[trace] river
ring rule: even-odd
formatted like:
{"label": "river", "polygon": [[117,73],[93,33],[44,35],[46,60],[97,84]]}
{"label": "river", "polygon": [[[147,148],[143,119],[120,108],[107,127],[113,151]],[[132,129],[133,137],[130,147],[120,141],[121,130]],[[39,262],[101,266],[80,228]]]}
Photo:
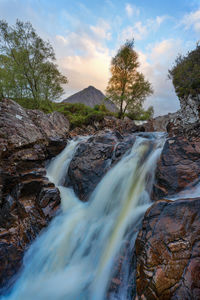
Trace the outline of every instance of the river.
{"label": "river", "polygon": [[[133,146],[114,167],[110,169],[97,186],[87,203],[81,202],[76,196],[72,189],[62,186],[71,160],[80,142],[86,142],[87,138],[81,138],[70,141],[64,150],[49,163],[47,170],[48,177],[59,188],[61,195],[61,210],[49,225],[47,229],[42,232],[26,253],[24,259],[24,267],[9,295],[3,296],[2,300],[98,300],[117,299],[124,300],[131,299],[131,291],[129,286],[131,263],[135,239],[137,235],[138,227],[146,210],[151,204],[150,194],[152,188],[157,161],[161,153],[165,138],[165,134],[155,133],[139,134]],[[128,256],[121,268],[120,274],[121,282],[120,287],[115,291],[110,290],[110,283],[118,255],[124,251]]]}

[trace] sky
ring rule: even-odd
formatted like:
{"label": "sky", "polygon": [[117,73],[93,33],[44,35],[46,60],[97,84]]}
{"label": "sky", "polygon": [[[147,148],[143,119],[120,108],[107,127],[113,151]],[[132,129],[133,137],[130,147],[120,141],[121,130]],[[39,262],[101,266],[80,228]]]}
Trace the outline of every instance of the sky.
{"label": "sky", "polygon": [[196,43],[200,40],[200,0],[136,0],[132,1],[114,0],[86,0],[82,1],[68,0],[0,0],[0,19],[6,20],[10,25],[14,25],[17,18],[23,21],[30,21],[37,32],[43,39],[50,42],[54,48],[59,68],[62,73],[67,76],[69,82],[65,87],[65,93],[64,98],[82,89],[92,85],[104,93],[110,76],[110,65],[112,57],[116,55],[119,48],[128,39],[135,39],[135,50],[138,54],[140,65],[139,69],[151,83],[155,93],[146,99],[145,108],[154,105],[155,116],[161,115],[179,110],[179,102],[174,90],[172,83],[168,78],[168,71],[173,65],[178,54],[184,55],[196,47]]}

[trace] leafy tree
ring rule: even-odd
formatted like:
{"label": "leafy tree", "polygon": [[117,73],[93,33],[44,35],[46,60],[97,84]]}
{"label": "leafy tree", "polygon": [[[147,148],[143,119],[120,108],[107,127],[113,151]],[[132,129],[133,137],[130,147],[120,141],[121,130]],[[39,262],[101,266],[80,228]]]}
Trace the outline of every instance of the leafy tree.
{"label": "leafy tree", "polygon": [[193,96],[200,94],[200,45],[198,44],[197,43],[196,49],[192,51],[188,52],[189,53],[185,56],[180,55],[176,58],[175,63],[171,70],[169,70],[169,78],[172,79],[173,84],[175,88],[175,90],[179,98],[190,95]]}
{"label": "leafy tree", "polygon": [[154,113],[154,109],[153,106],[151,106],[146,110],[144,110],[141,106],[136,109],[135,107],[135,110],[131,112],[126,114],[127,116],[133,120],[148,120],[152,118],[153,118]]}
{"label": "leafy tree", "polygon": [[118,51],[116,55],[112,60],[111,65],[111,73],[112,75],[108,83],[106,91],[106,96],[118,105],[119,109],[119,117],[123,117],[126,112],[135,112],[139,107],[141,108],[144,101],[147,96],[153,93],[153,91],[150,83],[145,79],[143,74],[137,71],[138,66],[139,68],[138,56],[134,49],[134,40],[125,42]]}
{"label": "leafy tree", "polygon": [[9,26],[6,21],[1,20],[0,23],[0,97],[8,97],[14,99],[24,98],[29,99],[34,99],[39,107],[40,101],[46,101],[58,99],[64,92],[62,85],[67,83],[67,78],[60,73],[56,64],[55,63],[55,56],[54,51],[50,43],[42,40],[37,34],[32,26],[29,22],[25,23],[17,20],[15,26]]}

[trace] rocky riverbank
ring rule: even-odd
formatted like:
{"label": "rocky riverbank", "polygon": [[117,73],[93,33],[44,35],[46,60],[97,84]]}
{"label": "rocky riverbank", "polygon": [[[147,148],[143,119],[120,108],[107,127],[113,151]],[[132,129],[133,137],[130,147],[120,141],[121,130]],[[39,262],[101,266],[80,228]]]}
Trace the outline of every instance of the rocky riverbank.
{"label": "rocky riverbank", "polygon": [[14,102],[9,100],[4,100],[0,105],[0,207],[0,288],[6,287],[9,279],[17,272],[21,264],[23,253],[38,234],[49,222],[59,208],[60,201],[59,190],[46,178],[45,161],[58,154],[65,146],[67,142],[69,126],[69,122],[61,114],[55,113],[47,115],[39,111],[24,110],[21,106]]}
{"label": "rocky riverbank", "polygon": [[[117,161],[125,151],[131,144],[122,141],[126,141],[119,132],[126,134],[145,129],[135,125],[133,121],[129,120],[120,121],[114,118],[106,117],[104,122],[81,128],[77,128],[71,131],[69,121],[61,114],[57,112],[50,114],[45,114],[38,110],[28,110],[24,109],[18,104],[11,100],[5,99],[0,104],[0,267],[0,288],[6,288],[9,280],[19,269],[21,265],[24,252],[43,228],[47,226],[49,222],[59,209],[60,201],[60,195],[58,189],[47,179],[45,166],[47,161],[62,151],[66,145],[68,140],[77,135],[97,134],[91,137],[87,145],[80,145],[76,157],[71,163],[69,176],[66,180],[66,185],[73,187],[82,200],[87,200],[90,193],[114,161]],[[115,128],[113,133],[109,132],[100,132],[100,129],[110,129]],[[83,148],[88,150],[81,156],[83,152]],[[98,170],[95,174],[94,167]],[[117,149],[114,149],[118,142]],[[82,175],[78,178],[79,173]]]}
{"label": "rocky riverbank", "polygon": [[[65,179],[65,185],[72,187],[82,201],[87,201],[93,190],[104,175],[122,156],[135,142],[134,133],[157,130],[167,128],[169,136],[164,146],[157,168],[155,176],[155,182],[152,193],[152,198],[155,202],[148,210],[145,215],[133,251],[133,258],[137,253],[132,268],[136,283],[132,288],[136,294],[132,298],[141,299],[200,299],[200,231],[199,216],[200,202],[199,198],[179,199],[175,201],[168,200],[175,194],[183,192],[186,188],[191,190],[199,180],[200,172],[200,146],[199,129],[200,123],[195,118],[195,123],[186,124],[180,123],[171,115],[167,123],[166,119],[152,121],[142,126],[136,126],[134,122],[128,119],[121,121],[111,117],[107,117],[100,123],[70,131],[70,125],[67,119],[61,114],[56,112],[48,115],[36,110],[26,110],[11,100],[4,100],[0,105],[0,250],[0,288],[5,288],[15,280],[14,276],[17,272],[21,265],[24,252],[39,233],[59,210],[60,200],[59,190],[47,179],[45,167],[47,161],[62,151],[68,140],[77,135],[93,135],[87,141],[83,141],[77,149],[69,167],[68,173]],[[115,278],[115,286],[120,285],[120,278]]]}

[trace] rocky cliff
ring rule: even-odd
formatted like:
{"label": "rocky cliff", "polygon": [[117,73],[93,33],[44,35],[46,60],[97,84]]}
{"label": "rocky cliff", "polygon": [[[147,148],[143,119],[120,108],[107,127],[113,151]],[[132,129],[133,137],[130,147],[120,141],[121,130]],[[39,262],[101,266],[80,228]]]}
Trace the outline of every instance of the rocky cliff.
{"label": "rocky cliff", "polygon": [[171,300],[180,299],[196,300],[200,299],[200,209],[200,198],[194,199],[181,199],[174,201],[165,200],[156,202],[146,213],[143,222],[142,227],[138,235],[136,242],[137,272],[136,278],[137,292],[136,299],[160,300],[173,299]]}
{"label": "rocky cliff", "polygon": [[18,104],[10,100],[5,99],[0,104],[0,288],[7,287],[8,281],[16,272],[20,268],[24,251],[38,234],[49,222],[59,208],[60,198],[58,189],[46,178],[45,161],[59,153],[65,146],[67,142],[69,127],[69,122],[64,116],[56,112],[52,114],[48,115],[36,110],[25,110]]}
{"label": "rocky cliff", "polygon": [[[138,235],[135,246],[137,263],[136,286],[137,292],[136,299],[174,299],[191,299],[195,300],[200,298],[200,218],[199,214],[200,208],[199,190],[198,188],[200,172],[200,139],[199,134],[200,122],[198,114],[198,107],[197,103],[193,106],[190,96],[181,103],[181,111],[178,112],[174,119],[167,124],[167,128],[169,137],[166,141],[157,167],[152,195],[153,200],[157,202],[146,212],[141,229]],[[176,201],[165,200],[174,198]]]}

